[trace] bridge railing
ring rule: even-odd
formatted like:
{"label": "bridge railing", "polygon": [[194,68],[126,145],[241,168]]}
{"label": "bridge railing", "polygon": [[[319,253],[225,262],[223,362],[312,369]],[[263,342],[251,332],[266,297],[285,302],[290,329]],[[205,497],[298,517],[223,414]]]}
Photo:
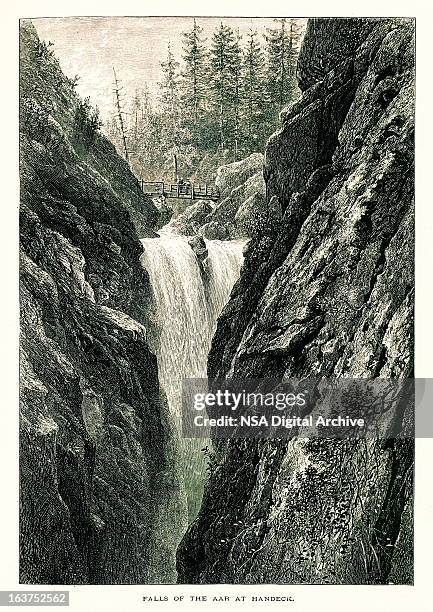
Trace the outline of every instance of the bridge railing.
{"label": "bridge railing", "polygon": [[145,182],[141,179],[141,188],[144,193],[154,196],[163,196],[169,198],[188,198],[193,200],[198,199],[210,199],[215,201],[218,200],[220,193],[218,188],[212,186],[179,182],[167,184],[161,181]]}
{"label": "bridge railing", "polygon": [[152,182],[144,182],[142,178],[141,181],[141,188],[144,193],[153,194],[159,194],[162,196],[164,192],[164,182],[158,182],[160,181]]}

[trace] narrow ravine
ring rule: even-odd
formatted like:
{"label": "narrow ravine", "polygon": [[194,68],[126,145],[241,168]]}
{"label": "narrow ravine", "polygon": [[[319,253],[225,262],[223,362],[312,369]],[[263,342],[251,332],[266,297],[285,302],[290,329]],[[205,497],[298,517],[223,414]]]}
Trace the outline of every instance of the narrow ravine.
{"label": "narrow ravine", "polygon": [[[199,126],[191,123],[196,100],[181,95],[189,77],[185,55],[173,71],[162,61],[157,93],[145,90],[146,61],[155,68],[174,20],[138,18],[124,24],[125,45],[118,45],[117,25],[107,17],[99,36],[82,54],[105,48],[110,69],[123,66],[132,84],[123,112],[118,95],[115,113],[100,117],[93,102],[112,91],[111,75],[94,82],[88,61],[81,82],[60,66],[75,67],[74,48],[57,42],[72,33],[82,47],[81,25],[75,19],[20,20],[20,363],[19,583],[31,585],[113,585],[193,585],[220,601],[220,585],[254,585],[259,600],[261,585],[414,585],[413,404],[410,397],[387,392],[398,401],[394,411],[382,397],[349,392],[334,407],[331,395],[339,380],[403,382],[414,378],[414,205],[415,21],[411,18],[310,18],[298,58],[293,47],[283,75],[272,69],[286,53],[281,37],[291,37],[302,20],[281,18],[273,26],[258,19],[256,33],[239,17],[240,36],[219,17],[207,22],[201,55],[207,78],[218,80],[218,62],[209,61],[223,47],[237,63],[249,49],[259,61],[253,90],[257,113],[249,120],[245,101],[226,90],[226,138],[217,133],[214,118],[220,104],[215,91],[205,91]],[[380,438],[321,429],[318,437],[303,436],[297,427],[295,439],[228,439],[221,443],[182,437],[182,380],[207,377],[214,379],[322,380],[307,406],[311,416],[322,406],[356,412],[376,421]],[[177,48],[199,48],[201,26],[193,17]],[[142,603],[162,602],[161,589],[144,589]],[[230,126],[238,115],[246,124],[238,143]],[[130,51],[131,26],[139,43]],[[238,42],[240,54],[232,54],[230,39]],[[240,69],[240,86],[249,81]],[[178,64],[170,49],[170,66]]]}
{"label": "narrow ravine", "polygon": [[[245,241],[228,241],[206,240],[207,258],[200,262],[188,242],[188,238],[162,230],[160,238],[142,239],[144,250],[141,262],[149,274],[152,291],[153,310],[152,315],[154,327],[149,336],[149,343],[157,356],[160,382],[167,398],[171,415],[179,436],[181,436],[181,392],[183,379],[206,377],[207,359],[218,316],[228,299],[233,286],[239,276],[243,258],[242,252]],[[188,504],[189,521],[194,519],[200,507],[206,468],[206,454],[202,450],[205,445],[203,440],[181,439],[181,470],[183,474]]]}

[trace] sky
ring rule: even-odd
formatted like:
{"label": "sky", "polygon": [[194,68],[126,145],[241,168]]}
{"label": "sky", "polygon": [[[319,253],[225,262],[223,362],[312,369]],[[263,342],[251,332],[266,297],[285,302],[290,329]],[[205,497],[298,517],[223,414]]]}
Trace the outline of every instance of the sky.
{"label": "sky", "polygon": [[[142,88],[146,83],[153,96],[156,96],[157,85],[161,78],[160,62],[165,59],[169,42],[177,59],[181,59],[182,32],[191,30],[193,23],[193,17],[70,17],[66,18],[38,18],[32,20],[41,39],[54,43],[54,52],[65,74],[69,77],[80,76],[77,91],[82,97],[90,96],[91,105],[98,106],[103,121],[107,121],[113,112],[113,66],[124,89],[122,93],[125,100],[132,98],[136,90]],[[208,40],[221,21],[240,31],[241,35],[247,33],[251,27],[265,34],[266,28],[276,26],[272,18],[238,18],[198,17],[197,22],[204,30],[203,34]]]}

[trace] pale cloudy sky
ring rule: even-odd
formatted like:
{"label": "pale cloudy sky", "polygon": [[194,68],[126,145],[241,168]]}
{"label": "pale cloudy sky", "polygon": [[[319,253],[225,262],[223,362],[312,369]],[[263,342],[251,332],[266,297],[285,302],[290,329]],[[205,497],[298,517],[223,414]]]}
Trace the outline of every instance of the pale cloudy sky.
{"label": "pale cloudy sky", "polygon": [[[193,17],[70,17],[68,18],[38,18],[32,20],[41,39],[54,42],[54,51],[66,75],[72,77],[78,74],[80,79],[77,91],[82,97],[89,96],[93,105],[98,105],[103,121],[110,115],[113,107],[113,65],[123,86],[125,99],[129,98],[146,83],[153,94],[157,91],[157,84],[161,77],[160,62],[165,59],[169,41],[176,56],[180,59],[182,42],[181,33],[192,28]],[[219,18],[201,17],[196,19],[204,31],[204,35],[209,39],[221,21],[245,34],[252,27],[262,33],[275,25],[273,19],[257,18]]]}

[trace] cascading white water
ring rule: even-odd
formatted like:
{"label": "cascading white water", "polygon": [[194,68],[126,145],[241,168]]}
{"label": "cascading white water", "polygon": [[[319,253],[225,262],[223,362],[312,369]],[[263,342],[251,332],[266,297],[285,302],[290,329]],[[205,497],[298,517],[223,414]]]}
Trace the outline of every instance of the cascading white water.
{"label": "cascading white water", "polygon": [[[157,354],[160,383],[166,394],[173,421],[179,430],[181,425],[181,401],[182,379],[206,377],[207,358],[218,317],[230,294],[231,290],[239,275],[243,259],[242,252],[245,241],[206,241],[208,256],[201,269],[198,259],[185,237],[162,231],[160,238],[142,239],[144,250],[141,262],[149,274],[152,291],[154,322],[158,331],[150,346]],[[191,517],[195,513],[201,498],[204,475],[205,458],[198,453],[203,441],[184,442],[184,473]]]}

